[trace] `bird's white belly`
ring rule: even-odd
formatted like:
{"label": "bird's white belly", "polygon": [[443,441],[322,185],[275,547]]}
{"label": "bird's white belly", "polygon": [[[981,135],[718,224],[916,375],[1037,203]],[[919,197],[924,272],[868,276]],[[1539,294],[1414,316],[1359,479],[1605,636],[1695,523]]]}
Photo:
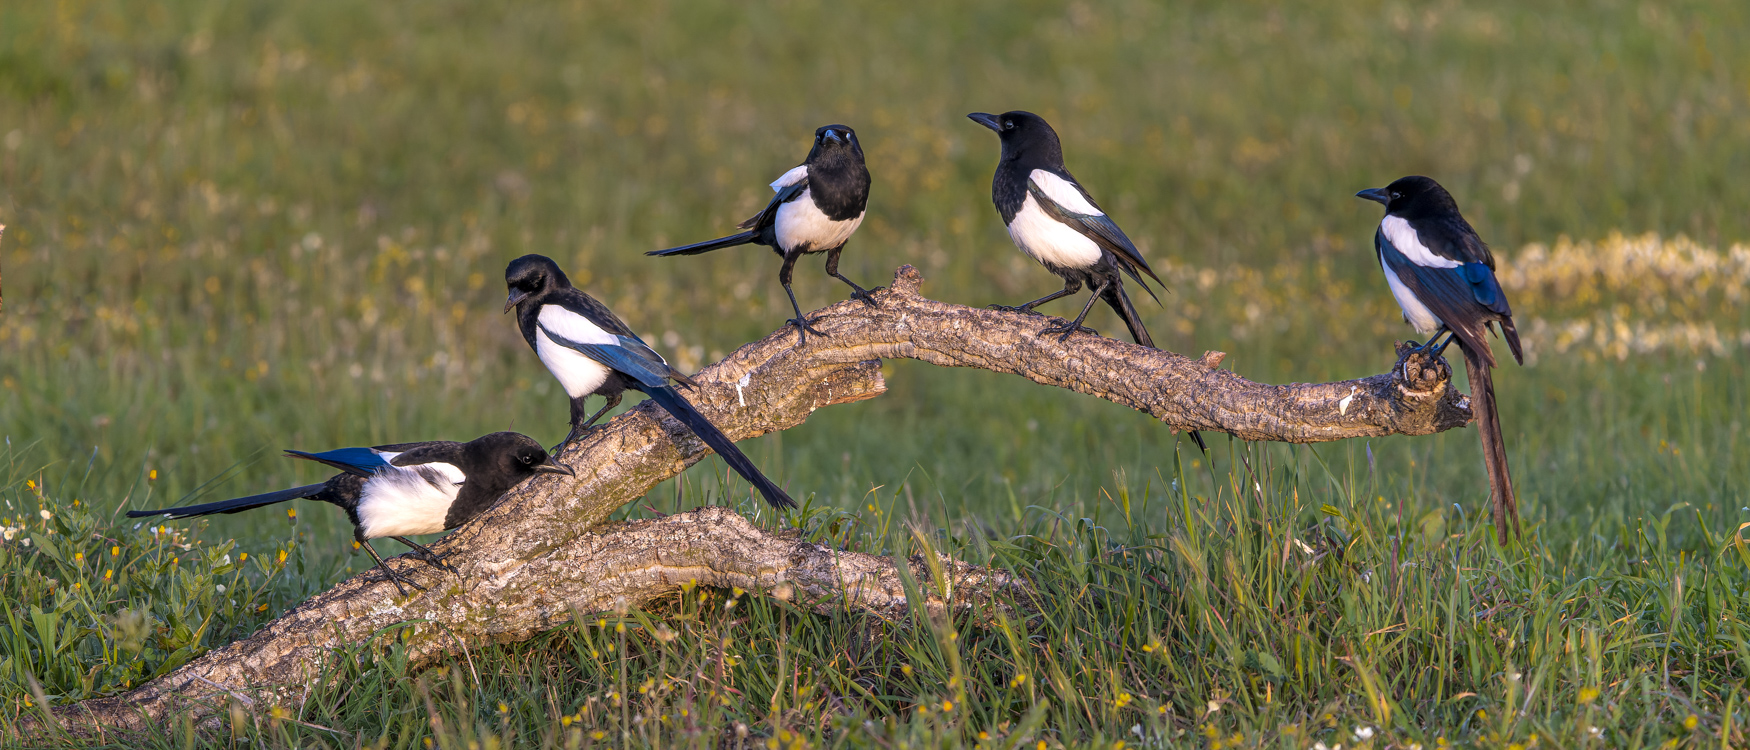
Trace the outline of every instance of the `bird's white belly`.
{"label": "bird's white belly", "polygon": [[443,531],[448,510],[458,495],[465,477],[457,467],[443,462],[407,467],[392,467],[382,470],[365,482],[357,509],[360,529],[365,539],[438,533]]}
{"label": "bird's white belly", "polygon": [[577,398],[592,394],[603,384],[611,372],[609,368],[572,349],[555,343],[544,331],[537,327],[535,334],[537,355],[562,386],[570,397]]}
{"label": "bird's white belly", "polygon": [[779,246],[787,252],[802,247],[805,251],[814,252],[829,250],[843,245],[860,225],[866,212],[844,221],[834,221],[821,212],[814,203],[809,190],[805,190],[799,197],[779,206],[774,228]]}
{"label": "bird's white belly", "polygon": [[1038,205],[1034,197],[1028,193],[1021,209],[1007,227],[1013,242],[1025,253],[1036,260],[1049,266],[1072,268],[1086,268],[1096,265],[1102,257],[1102,250],[1096,243],[1076,230],[1046,214]]}
{"label": "bird's white belly", "polygon": [[1418,333],[1429,334],[1439,329],[1443,323],[1427,306],[1422,303],[1408,287],[1404,285],[1390,267],[1386,265],[1382,257],[1381,264],[1387,281],[1393,295],[1402,309],[1404,318]]}

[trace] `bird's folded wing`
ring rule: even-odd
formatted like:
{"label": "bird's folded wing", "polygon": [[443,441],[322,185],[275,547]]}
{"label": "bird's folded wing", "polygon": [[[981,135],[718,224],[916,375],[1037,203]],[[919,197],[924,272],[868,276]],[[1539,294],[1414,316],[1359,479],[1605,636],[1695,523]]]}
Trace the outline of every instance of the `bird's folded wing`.
{"label": "bird's folded wing", "polygon": [[[767,206],[755,215],[737,225],[741,229],[759,229],[772,225],[776,220],[778,208],[784,204],[796,199],[809,189],[805,171],[800,181],[789,184],[781,185],[783,178],[772,184],[776,193]],[[799,167],[785,175],[788,176],[806,167]]]}
{"label": "bird's folded wing", "polygon": [[1118,257],[1126,272],[1142,284],[1138,271],[1145,273],[1157,282],[1164,284],[1148,265],[1127,235],[1089,199],[1077,184],[1046,170],[1033,170],[1028,181],[1029,192],[1044,211],[1053,218],[1073,228]]}
{"label": "bird's folded wing", "polygon": [[436,463],[455,464],[462,463],[463,444],[451,441],[429,441],[431,442],[401,444],[390,446],[379,446],[378,450],[395,451],[389,459],[389,463],[395,466],[404,468],[419,465]]}
{"label": "bird's folded wing", "polygon": [[1485,325],[1506,309],[1505,297],[1493,275],[1482,263],[1466,264],[1452,268],[1424,266],[1411,261],[1382,233],[1376,233],[1376,243],[1383,262],[1418,299],[1468,345],[1482,351],[1490,366],[1494,366],[1494,358],[1483,335]]}
{"label": "bird's folded wing", "polygon": [[378,471],[390,465],[378,451],[370,448],[354,447],[314,453],[291,450],[285,451],[288,455],[318,462],[342,471],[364,477],[370,477]]}
{"label": "bird's folded wing", "polygon": [[618,336],[615,343],[575,341],[555,332],[543,323],[540,328],[554,343],[578,352],[597,362],[634,379],[645,386],[664,386],[672,370],[662,358],[636,337]]}

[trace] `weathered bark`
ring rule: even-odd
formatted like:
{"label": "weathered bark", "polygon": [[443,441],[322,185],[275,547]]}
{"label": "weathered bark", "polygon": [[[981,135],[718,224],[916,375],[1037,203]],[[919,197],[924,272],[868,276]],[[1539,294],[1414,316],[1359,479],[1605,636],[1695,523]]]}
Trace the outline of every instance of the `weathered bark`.
{"label": "weathered bark", "polygon": [[[209,652],[175,672],[124,695],[55,709],[58,720],[78,732],[106,728],[152,732],[156,718],[183,711],[204,719],[216,716],[232,694],[292,702],[332,647],[362,641],[384,627],[412,621],[405,643],[417,661],[455,649],[524,639],[569,620],[573,611],[592,612],[644,603],[688,581],[774,592],[815,608],[848,608],[891,617],[907,608],[898,572],[889,558],[838,552],[762,530],[721,507],[592,530],[611,513],[707,455],[701,442],[652,404],[645,402],[562,452],[576,477],[541,476],[510,492],[504,500],[436,545],[462,573],[453,577],[406,557],[389,563],[430,590],[400,599],[392,585],[360,575],[306,601],[248,638]],[[878,360],[893,357],[1010,373],[1131,406],[1180,429],[1228,432],[1248,440],[1310,442],[1392,434],[1427,434],[1464,425],[1471,418],[1465,398],[1449,387],[1446,363],[1401,352],[1393,373],[1337,383],[1277,386],[1256,384],[1218,367],[1223,355],[1211,352],[1196,360],[1093,335],[1074,335],[1066,342],[1036,335],[1045,319],[938,302],[918,296],[919,274],[907,265],[873,309],[852,300],[822,310],[814,325],[826,333],[800,350],[787,326],[699,373],[689,399],[731,438],[741,440],[796,426],[817,408],[871,398],[885,391]],[[942,611],[991,604],[1028,608],[1028,585],[1010,573],[938,560],[953,586],[927,595],[927,607]],[[912,575],[928,581],[927,565],[914,559]]]}

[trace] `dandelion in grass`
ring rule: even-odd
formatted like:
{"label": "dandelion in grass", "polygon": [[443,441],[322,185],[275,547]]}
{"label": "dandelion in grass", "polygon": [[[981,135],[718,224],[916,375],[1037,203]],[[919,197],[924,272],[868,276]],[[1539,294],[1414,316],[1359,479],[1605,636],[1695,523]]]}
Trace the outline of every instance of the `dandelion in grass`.
{"label": "dandelion in grass", "polygon": [[1683,721],[1683,726],[1686,730],[1693,731],[1696,729],[1699,723],[1699,719],[1697,715],[1693,714],[1689,714]]}

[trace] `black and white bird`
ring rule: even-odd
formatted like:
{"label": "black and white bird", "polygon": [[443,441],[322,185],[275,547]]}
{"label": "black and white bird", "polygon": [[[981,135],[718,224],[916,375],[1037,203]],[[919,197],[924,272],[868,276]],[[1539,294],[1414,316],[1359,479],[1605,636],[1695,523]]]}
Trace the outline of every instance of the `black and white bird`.
{"label": "black and white bird", "polygon": [[1356,196],[1384,204],[1387,211],[1375,234],[1375,247],[1387,282],[1408,323],[1421,334],[1434,336],[1421,348],[1438,356],[1455,338],[1464,353],[1491,492],[1494,519],[1500,543],[1507,543],[1509,520],[1517,535],[1519,521],[1490,371],[1497,363],[1485,334],[1497,325],[1517,362],[1523,363],[1522,350],[1508,301],[1494,273],[1495,262],[1488,247],[1461,215],[1452,196],[1433,179],[1409,175],[1385,187],[1359,191]]}
{"label": "black and white bird", "polygon": [[974,112],[967,117],[999,134],[1002,154],[992,182],[992,198],[1016,246],[1064,280],[1064,289],[1019,306],[991,305],[995,309],[1032,314],[1038,305],[1079,292],[1084,284],[1093,288],[1092,294],[1072,324],[1041,329],[1040,334],[1062,334],[1061,341],[1078,331],[1096,333],[1082,324],[1096,300],[1104,299],[1125,322],[1136,344],[1153,348],[1153,342],[1124,290],[1123,277],[1126,273],[1154,297],[1140,273],[1161,282],[1123,231],[1104,213],[1064,166],[1062,147],[1056,133],[1044,119],[1029,112],[1013,111],[998,115]]}
{"label": "black and white bird", "polygon": [[864,218],[871,180],[856,133],[847,126],[835,124],[817,128],[812,148],[804,162],[769,184],[776,194],[763,210],[738,225],[744,232],[713,240],[646,253],[654,256],[693,255],[745,244],[767,245],[784,260],[778,276],[793,306],[796,317],[788,321],[799,328],[799,345],[805,345],[807,334],[825,335],[811,327],[801,312],[791,286],[793,267],[801,255],[826,252],[826,273],[852,287],[852,297],[875,307],[872,293],[837,272],[841,250]]}
{"label": "black and white bird", "polygon": [[[562,445],[586,434],[601,416],[619,404],[626,389],[638,390],[651,398],[687,427],[757,489],[776,508],[794,508],[796,503],[672,386],[671,379],[687,387],[697,386],[689,377],[673,368],[602,303],[572,286],[567,276],[552,259],[539,255],[526,255],[511,262],[505,271],[508,291],[505,313],[516,308],[519,327],[525,339],[570,397],[571,431]],[[586,418],[585,401],[591,394],[606,397],[605,406]]]}
{"label": "black and white bird", "polygon": [[390,537],[412,548],[430,565],[448,568],[434,551],[407,538],[454,529],[487,509],[507,491],[531,476],[542,473],[574,475],[569,467],[553,462],[540,443],[516,432],[496,432],[468,442],[437,441],[339,449],[317,453],[286,450],[288,456],[320,462],[343,472],[321,483],[218,502],[166,509],[129,511],[126,516],[180,519],[216,514],[230,514],[296,499],[311,499],[331,503],[343,509],[355,527],[354,538],[404,595],[403,583],[423,589],[385,565],[370,540]]}

